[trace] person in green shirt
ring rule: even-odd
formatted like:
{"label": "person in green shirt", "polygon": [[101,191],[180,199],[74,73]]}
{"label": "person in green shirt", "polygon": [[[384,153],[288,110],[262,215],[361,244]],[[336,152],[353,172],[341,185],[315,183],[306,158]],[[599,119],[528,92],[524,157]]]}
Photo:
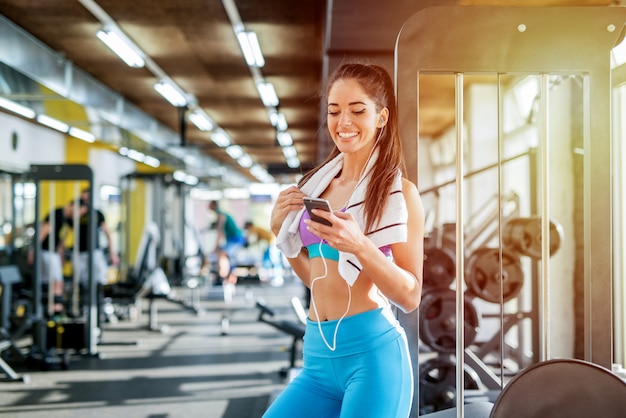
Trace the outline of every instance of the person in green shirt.
{"label": "person in green shirt", "polygon": [[216,247],[214,251],[217,256],[218,269],[218,273],[223,283],[227,283],[236,284],[237,278],[233,271],[236,265],[236,259],[238,251],[245,245],[246,241],[245,235],[232,216],[228,213],[220,209],[218,201],[210,201],[208,208],[216,214],[217,219],[214,226],[217,231]]}

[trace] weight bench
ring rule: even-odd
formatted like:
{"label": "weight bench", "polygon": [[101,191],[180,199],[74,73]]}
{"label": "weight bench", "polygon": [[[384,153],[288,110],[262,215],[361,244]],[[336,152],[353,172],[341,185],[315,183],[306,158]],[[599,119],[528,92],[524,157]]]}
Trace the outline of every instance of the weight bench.
{"label": "weight bench", "polygon": [[[275,316],[275,312],[270,308],[261,300],[257,300],[256,305],[260,310],[258,320],[268,324],[293,337],[293,340],[290,351],[290,360],[289,369],[294,369],[299,342],[303,340],[306,326],[302,323],[300,318],[298,321],[282,320],[276,320],[267,318]],[[292,305],[298,316],[300,316],[297,308],[295,307],[297,306],[292,297]],[[282,370],[281,373],[286,372],[288,370]]]}
{"label": "weight bench", "polygon": [[579,418],[597,417],[608,418],[623,418],[626,411],[626,382],[610,371],[600,366],[586,361],[574,359],[553,359],[529,366],[513,378],[504,388],[495,402],[490,418],[533,418],[556,417]]}
{"label": "weight bench", "polygon": [[[586,361],[574,359],[553,359],[531,365],[511,379],[499,395],[493,404],[489,402],[472,402],[464,405],[465,418],[540,418],[553,417],[586,418],[595,416],[605,418],[622,418],[626,409],[626,382],[612,372],[598,365]],[[458,415],[456,407],[420,416],[424,418],[454,418]]]}

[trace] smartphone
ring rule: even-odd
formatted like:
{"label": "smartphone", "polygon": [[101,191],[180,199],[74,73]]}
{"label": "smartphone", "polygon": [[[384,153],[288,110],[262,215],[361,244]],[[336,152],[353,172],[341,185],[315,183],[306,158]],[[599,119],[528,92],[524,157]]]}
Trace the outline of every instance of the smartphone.
{"label": "smartphone", "polygon": [[312,213],[312,209],[319,209],[331,212],[333,212],[329,203],[326,199],[308,197],[304,197],[303,199],[306,209],[310,216],[311,220],[321,223],[328,226],[332,226],[332,224],[327,220],[316,215]]}

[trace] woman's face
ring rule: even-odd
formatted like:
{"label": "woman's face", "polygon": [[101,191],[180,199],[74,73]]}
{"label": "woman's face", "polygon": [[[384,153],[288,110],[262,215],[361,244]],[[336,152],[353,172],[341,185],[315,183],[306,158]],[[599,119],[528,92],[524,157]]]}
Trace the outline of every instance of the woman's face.
{"label": "woman's face", "polygon": [[375,104],[367,95],[359,83],[353,79],[340,79],[335,82],[330,89],[328,98],[327,121],[329,132],[335,144],[341,152],[348,153],[363,150],[367,152],[373,147],[380,124],[381,113],[377,112]]}

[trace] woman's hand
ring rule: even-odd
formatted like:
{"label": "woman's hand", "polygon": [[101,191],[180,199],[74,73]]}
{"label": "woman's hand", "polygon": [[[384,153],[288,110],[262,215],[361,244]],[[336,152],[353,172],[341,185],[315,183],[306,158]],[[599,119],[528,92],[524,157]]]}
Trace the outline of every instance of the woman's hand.
{"label": "woman's hand", "polygon": [[354,254],[358,254],[367,239],[361,230],[351,214],[343,212],[329,212],[322,210],[314,209],[315,214],[330,221],[333,226],[327,226],[320,223],[308,220],[305,221],[309,231],[310,231],[324,240],[332,247],[340,251]]}
{"label": "woman's hand", "polygon": [[276,201],[271,213],[270,222],[270,227],[274,235],[278,235],[285,218],[289,212],[302,209],[303,207],[303,198],[305,195],[295,186],[291,186],[279,193]]}

